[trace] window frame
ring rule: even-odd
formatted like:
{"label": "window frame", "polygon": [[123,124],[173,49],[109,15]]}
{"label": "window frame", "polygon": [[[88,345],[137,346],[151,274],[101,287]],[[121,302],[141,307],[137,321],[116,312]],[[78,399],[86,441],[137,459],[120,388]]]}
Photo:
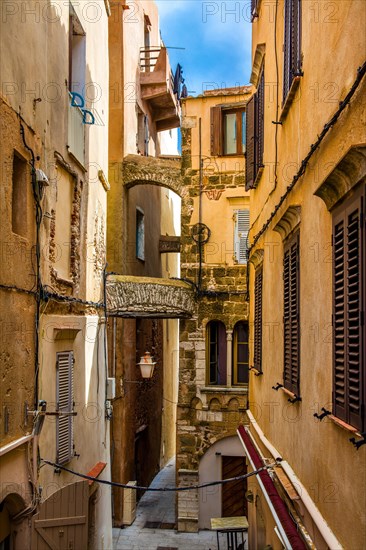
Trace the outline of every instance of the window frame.
{"label": "window frame", "polygon": [[[235,157],[245,155],[246,143],[244,143],[244,151],[243,148],[243,113],[245,120],[245,128],[246,126],[246,105],[241,104],[237,106],[231,104],[230,106],[226,105],[217,105],[210,108],[211,140],[211,156]],[[237,130],[236,149],[236,153],[225,153],[225,125],[224,121],[227,114],[232,114],[236,113],[236,125]]]}
{"label": "window frame", "polygon": [[[332,274],[333,285],[332,305],[333,347],[332,369],[333,373],[332,388],[332,409],[334,416],[362,432],[366,427],[366,418],[365,414],[366,402],[366,347],[365,343],[366,335],[365,321],[366,281],[366,270],[365,266],[366,256],[365,204],[366,196],[365,186],[360,186],[355,192],[332,212],[332,239],[333,251]],[[357,266],[356,271],[357,285],[355,290],[354,271],[352,275],[352,264],[354,260],[355,248],[349,245],[356,242],[350,238],[350,227],[352,222],[352,232],[357,228]],[[342,225],[342,246],[339,250],[340,239],[337,227]],[[355,314],[355,293],[356,291],[359,306]],[[356,211],[358,215],[355,223],[350,221],[351,217]],[[355,368],[355,354],[358,350],[358,363]],[[358,397],[354,386],[358,380]],[[342,341],[340,347],[337,342],[340,336]],[[356,412],[355,402],[359,406]],[[342,385],[345,389],[342,396]],[[343,303],[341,302],[343,291]]]}
{"label": "window frame", "polygon": [[140,207],[136,207],[135,239],[136,241],[136,258],[144,263],[145,260],[145,216],[144,212]]}
{"label": "window frame", "polygon": [[[57,412],[73,412],[74,408],[74,353],[71,351],[56,352],[56,408]],[[74,428],[73,415],[64,416],[56,415],[56,463],[61,465],[70,462],[74,455]],[[67,386],[67,396],[63,395],[60,386],[61,383]],[[62,375],[65,377],[62,383],[60,379],[61,367],[63,370]]]}
{"label": "window frame", "polygon": [[[221,321],[213,319],[209,321],[206,326],[206,382],[207,386],[227,386],[227,353],[226,330],[225,324]],[[216,358],[215,362],[211,361],[211,345],[216,343]],[[211,336],[212,327],[217,327],[217,335],[216,342],[212,342],[212,334]],[[213,380],[211,377],[211,364],[216,363],[216,375]],[[224,375],[225,380],[222,382],[220,379],[220,369]],[[226,345],[222,345],[224,341]]]}
{"label": "window frame", "polygon": [[[232,358],[233,356],[232,369],[232,386],[246,386],[249,382],[249,327],[246,321],[241,320],[236,323],[233,330],[233,351]],[[247,362],[240,362],[240,364],[246,365],[246,380],[242,382],[238,381],[238,345],[246,345],[247,357]],[[238,342],[238,329],[241,324],[245,327],[247,339],[246,342]]]}
{"label": "window frame", "polygon": [[283,257],[283,341],[284,345],[283,356],[283,387],[299,397],[300,395],[300,286],[300,232],[298,230],[290,236],[284,244]]}

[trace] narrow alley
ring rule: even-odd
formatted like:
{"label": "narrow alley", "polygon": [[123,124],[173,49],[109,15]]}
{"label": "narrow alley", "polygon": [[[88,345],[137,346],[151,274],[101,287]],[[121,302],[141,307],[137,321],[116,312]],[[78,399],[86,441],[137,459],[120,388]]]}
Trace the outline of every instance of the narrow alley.
{"label": "narrow alley", "polygon": [[[129,527],[113,529],[113,550],[216,550],[217,546],[215,532],[208,530],[204,530],[194,533],[177,532],[174,528],[175,524],[175,500],[176,496],[174,492],[146,492],[138,504],[137,513],[135,522]],[[175,485],[175,459],[173,459],[157,474],[150,487],[170,487]]]}

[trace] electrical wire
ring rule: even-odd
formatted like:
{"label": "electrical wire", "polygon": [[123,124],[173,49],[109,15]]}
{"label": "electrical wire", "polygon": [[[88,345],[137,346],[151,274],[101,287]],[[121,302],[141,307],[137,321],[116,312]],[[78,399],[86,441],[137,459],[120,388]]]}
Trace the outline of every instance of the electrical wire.
{"label": "electrical wire", "polygon": [[361,82],[366,72],[366,61],[357,69],[357,76],[351,88],[347,94],[344,100],[340,102],[339,107],[336,112],[328,122],[324,126],[322,131],[318,137],[315,143],[311,145],[308,153],[301,163],[298,171],[293,178],[291,183],[287,187],[286,192],[282,196],[271,214],[258,233],[254,237],[253,242],[248,251],[248,256],[260,238],[267,229],[278,211],[296,184],[305,172],[310,159],[318,148],[331,128],[335,125],[343,111],[350,102]]}
{"label": "electrical wire", "polygon": [[240,481],[256,475],[265,470],[272,469],[279,461],[274,462],[270,464],[267,464],[252,472],[231,478],[184,487],[154,487],[131,485],[124,484],[107,480],[100,479],[89,475],[80,473],[48,460],[41,458],[40,460],[45,464],[72,474],[76,476],[91,481],[99,482],[98,483],[115,487],[124,488],[154,492],[180,492],[200,489],[213,486],[222,485],[235,481]]}

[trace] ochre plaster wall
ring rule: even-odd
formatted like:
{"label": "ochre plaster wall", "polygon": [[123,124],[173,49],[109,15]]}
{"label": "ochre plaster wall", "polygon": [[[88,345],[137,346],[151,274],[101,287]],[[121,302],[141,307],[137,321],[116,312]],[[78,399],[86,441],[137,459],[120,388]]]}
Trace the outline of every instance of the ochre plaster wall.
{"label": "ochre plaster wall", "polygon": [[[250,378],[250,407],[265,435],[289,463],[307,490],[326,521],[345,548],[362,548],[365,537],[365,519],[363,503],[366,482],[364,454],[362,448],[357,452],[348,440],[352,434],[336,425],[327,417],[321,423],[312,415],[323,407],[332,409],[332,218],[323,201],[313,194],[353,144],[365,143],[363,96],[365,92],[364,81],[352,100],[310,161],[303,176],[286,200],[270,226],[259,240],[254,250],[263,248],[263,376]],[[268,4],[263,1],[259,16],[253,23],[253,58],[257,44],[266,44],[265,63],[264,170],[256,189],[250,193],[251,218],[254,223],[250,236],[251,242],[273,211],[310,148],[349,90],[357,75],[357,68],[364,62],[365,42],[365,2],[356,1],[332,3],[332,17],[325,11],[331,6],[322,1],[314,5],[302,1],[302,30],[303,76],[286,118],[278,130],[278,183],[274,181],[275,131],[276,104],[273,84],[276,80],[273,44],[273,24],[268,17]],[[281,235],[272,229],[290,205],[301,205],[300,238],[300,313],[301,333],[300,382],[302,402],[291,405],[283,391],[274,392],[272,386],[283,381],[283,246]],[[280,96],[282,91],[283,1],[279,1],[277,36],[280,68]],[[320,547],[324,544],[305,515],[305,525]],[[254,268],[250,270],[250,299],[253,304],[254,290]],[[254,319],[251,307],[250,320]]]}

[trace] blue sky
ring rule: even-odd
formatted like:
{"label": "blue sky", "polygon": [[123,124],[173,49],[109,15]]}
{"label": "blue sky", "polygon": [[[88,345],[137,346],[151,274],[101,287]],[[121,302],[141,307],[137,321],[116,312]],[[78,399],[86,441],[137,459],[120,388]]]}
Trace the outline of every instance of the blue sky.
{"label": "blue sky", "polygon": [[198,95],[205,89],[249,84],[249,80],[251,69],[251,26],[249,18],[250,0],[241,1],[193,0],[156,0],[159,9],[161,34],[166,46],[184,47],[185,50],[168,49],[173,73],[178,62],[182,65],[188,90],[193,95]]}

